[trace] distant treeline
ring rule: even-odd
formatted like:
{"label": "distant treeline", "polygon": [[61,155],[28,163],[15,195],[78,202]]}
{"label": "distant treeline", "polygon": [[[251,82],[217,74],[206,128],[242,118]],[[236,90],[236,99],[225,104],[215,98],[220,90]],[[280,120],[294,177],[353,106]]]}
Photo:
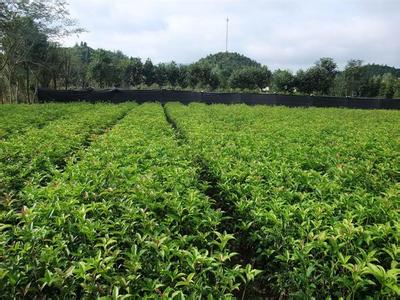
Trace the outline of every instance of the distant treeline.
{"label": "distant treeline", "polygon": [[124,88],[159,88],[213,91],[264,91],[291,94],[375,97],[400,97],[400,69],[379,65],[363,65],[361,60],[350,60],[344,70],[340,71],[332,58],[321,58],[310,68],[293,73],[288,70],[278,70],[271,72],[268,67],[237,53],[219,53],[208,56],[192,64],[185,65],[172,62],[155,64],[149,59],[143,61],[139,58],[129,57],[119,51],[114,52],[101,49],[93,49],[83,42],[72,47],[63,47],[51,41],[58,37],[82,30],[74,27],[65,8],[65,1],[59,0],[51,5],[44,1],[17,1],[7,0],[0,2],[0,97],[3,102],[31,102],[34,98],[34,92],[38,86],[58,89],[119,87]]}

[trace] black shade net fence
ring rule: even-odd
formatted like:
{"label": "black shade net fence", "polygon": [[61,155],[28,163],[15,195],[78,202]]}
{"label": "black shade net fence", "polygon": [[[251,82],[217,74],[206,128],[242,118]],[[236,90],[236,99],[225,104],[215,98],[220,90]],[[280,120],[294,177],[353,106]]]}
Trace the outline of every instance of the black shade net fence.
{"label": "black shade net fence", "polygon": [[182,91],[170,90],[140,90],[108,89],[56,90],[51,89],[39,88],[37,94],[39,102],[74,102],[78,101],[97,102],[108,102],[117,103],[129,101],[135,101],[139,103],[150,102],[179,102],[186,104],[193,102],[199,102],[209,104],[231,104],[242,103],[252,105],[280,105],[292,107],[337,107],[367,109],[400,109],[400,99],[368,98],[341,97],[323,96],[303,96],[271,94],[247,93],[229,93],[207,92]]}

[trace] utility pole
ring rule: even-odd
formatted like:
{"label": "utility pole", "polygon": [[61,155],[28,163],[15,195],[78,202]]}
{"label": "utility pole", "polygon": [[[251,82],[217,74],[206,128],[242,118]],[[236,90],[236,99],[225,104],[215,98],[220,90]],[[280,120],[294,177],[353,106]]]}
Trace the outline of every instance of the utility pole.
{"label": "utility pole", "polygon": [[228,52],[228,29],[229,19],[227,16],[226,21],[226,51],[224,52]]}

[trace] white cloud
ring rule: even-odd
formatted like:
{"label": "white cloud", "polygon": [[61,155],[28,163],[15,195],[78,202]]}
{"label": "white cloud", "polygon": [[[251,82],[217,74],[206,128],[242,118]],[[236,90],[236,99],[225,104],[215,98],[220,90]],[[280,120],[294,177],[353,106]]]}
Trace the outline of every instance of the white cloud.
{"label": "white cloud", "polygon": [[400,41],[398,37],[400,1],[394,0],[350,0],[346,1],[324,0],[295,1],[291,0],[252,1],[238,0],[153,0],[143,1],[113,0],[70,0],[70,12],[89,32],[66,39],[64,44],[71,45],[82,40],[93,47],[120,50],[129,55],[145,58],[149,57],[156,62],[173,60],[182,63],[190,63],[210,53],[225,50],[225,17],[229,16],[230,22],[229,50],[239,52],[257,60],[273,69],[280,67],[294,70],[309,66],[320,57],[327,56],[333,57],[342,67],[350,58],[358,58],[371,62],[400,66]]}

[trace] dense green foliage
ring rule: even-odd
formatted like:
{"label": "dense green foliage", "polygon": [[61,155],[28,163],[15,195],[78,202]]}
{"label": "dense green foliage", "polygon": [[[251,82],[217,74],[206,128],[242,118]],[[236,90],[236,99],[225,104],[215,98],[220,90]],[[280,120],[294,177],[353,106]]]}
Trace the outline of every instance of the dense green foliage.
{"label": "dense green foliage", "polygon": [[400,68],[396,68],[385,65],[371,64],[367,64],[362,67],[362,68],[368,77],[379,76],[377,75],[382,76],[389,73],[393,74],[395,77],[400,78]]}
{"label": "dense green foliage", "polygon": [[143,62],[140,58],[130,57],[119,51],[110,51],[103,49],[94,49],[83,42],[72,47],[63,47],[57,42],[59,37],[82,31],[70,17],[65,0],[44,1],[40,0],[24,1],[5,0],[0,2],[0,98],[2,103],[34,102],[37,87],[50,87],[55,89],[84,88],[92,87],[97,88],[119,87],[126,88],[161,88],[217,91],[240,91],[309,94],[345,96],[354,96],[400,98],[400,70],[393,67],[372,64],[364,65],[358,60],[351,60],[343,71],[338,70],[333,58],[321,58],[311,67],[293,74],[289,71],[276,70],[273,75],[267,67],[243,55],[237,53],[221,52],[209,55],[189,65],[184,65],[173,62],[155,64],[149,59]]}
{"label": "dense green foliage", "polygon": [[229,86],[233,88],[253,90],[261,90],[266,87],[267,87],[270,81],[271,76],[271,72],[265,67],[244,67],[246,68],[239,69],[233,72],[229,79]]}
{"label": "dense green foliage", "polygon": [[264,271],[254,288],[261,295],[278,297],[323,298],[364,298],[368,296],[379,298],[399,296],[399,254],[400,162],[398,154],[400,149],[399,113],[390,111],[366,111],[331,109],[298,109],[259,107],[192,104],[188,106],[177,104],[167,104],[167,111],[188,143],[195,149],[218,193],[221,205],[232,221],[226,229],[236,237],[236,250],[243,254],[255,267]]}
{"label": "dense green foliage", "polygon": [[334,84],[334,80],[337,72],[337,66],[333,59],[329,58],[321,58],[314,66],[305,71],[299,70],[296,75],[295,86],[298,91],[302,93],[309,94],[316,94],[325,95],[329,94],[332,89]]}
{"label": "dense green foliage", "polygon": [[[399,284],[400,140],[400,115],[397,111],[291,108],[237,105],[167,104],[164,108],[159,104],[80,104],[59,105],[1,106],[0,117],[9,116],[20,129],[0,139],[0,276],[1,296],[5,298],[171,298],[179,299],[280,297],[317,298],[395,298],[400,295]],[[51,108],[58,117],[51,121],[35,117],[35,112],[42,108],[46,119]],[[25,122],[31,112],[37,125]],[[3,131],[7,123],[0,123]]]}
{"label": "dense green foliage", "polygon": [[32,127],[36,128],[44,126],[46,123],[68,115],[69,114],[78,112],[84,107],[79,105],[73,106],[62,104],[46,104],[39,106],[6,104],[1,107],[0,114],[0,139],[13,135],[20,134]]}
{"label": "dense green foliage", "polygon": [[292,94],[295,90],[297,85],[296,78],[289,70],[285,70],[277,69],[273,74],[272,88],[274,91],[278,91],[284,93]]}
{"label": "dense green foliage", "polygon": [[350,60],[344,71],[339,71],[332,58],[321,58],[311,67],[306,70],[299,70],[296,75],[286,70],[278,70],[272,75],[268,68],[249,58],[237,53],[221,52],[209,55],[189,65],[183,65],[173,62],[154,64],[149,58],[144,62],[139,58],[129,57],[120,51],[108,51],[104,49],[93,49],[83,42],[72,47],[63,47],[56,42],[58,38],[73,33],[82,31],[70,17],[65,0],[45,1],[38,0],[24,1],[5,0],[0,2],[0,98],[2,103],[34,102],[36,87],[69,88],[105,88],[112,87],[135,88],[162,88],[200,90],[239,91],[309,94],[325,95],[400,98],[400,70],[393,67],[372,64],[364,65],[359,60]]}
{"label": "dense green foliage", "polygon": [[13,198],[21,189],[27,180],[33,184],[41,184],[50,180],[53,173],[54,173],[67,162],[64,159],[89,141],[91,135],[97,133],[114,122],[130,109],[133,104],[126,104],[118,106],[102,104],[79,104],[71,106],[65,105],[65,113],[70,113],[69,116],[49,123],[42,128],[28,128],[24,134],[18,135],[14,135],[0,142],[0,195],[4,195],[9,198]]}
{"label": "dense green foliage", "polygon": [[238,69],[246,67],[261,67],[261,64],[245,56],[238,53],[232,52],[220,52],[215,54],[211,54],[199,60],[200,63],[204,63],[212,65],[214,68],[218,69],[222,73],[225,78],[228,78],[232,72]]}
{"label": "dense green foliage", "polygon": [[62,51],[54,41],[58,38],[83,31],[76,27],[74,20],[70,18],[66,1],[62,0],[47,1],[37,0],[25,1],[3,0],[0,3],[0,97],[2,102],[32,102],[35,87],[48,83],[52,78],[56,87],[56,75],[62,69],[66,71],[71,69],[64,51]]}
{"label": "dense green foliage", "polygon": [[[228,262],[236,254],[228,249],[227,244],[234,238],[229,234],[218,231],[223,220],[221,212],[213,209],[211,200],[201,193],[203,186],[198,179],[198,167],[194,165],[189,147],[178,144],[173,130],[166,119],[160,104],[145,104],[136,108],[114,127],[91,143],[89,149],[81,149],[69,160],[63,172],[54,173],[51,182],[44,186],[36,181],[27,182],[22,186],[18,201],[25,205],[16,207],[14,198],[8,194],[2,199],[0,214],[0,282],[3,297],[26,297],[95,298],[101,296],[137,298],[171,298],[182,299],[186,296],[193,298],[230,298],[239,285],[251,281],[258,272],[249,265],[245,268]],[[83,112],[85,119],[92,119],[95,114],[111,123],[112,116],[103,114],[113,108],[99,107],[97,111]],[[80,139],[81,126],[66,131],[75,132],[77,144]],[[69,135],[62,142],[69,148],[75,138]],[[117,106],[113,109],[126,110],[127,106]],[[26,153],[34,146],[28,142]],[[25,162],[20,168],[28,167],[30,162]]]}
{"label": "dense green foliage", "polygon": [[210,65],[213,70],[218,74],[221,80],[225,86],[228,86],[228,82],[233,72],[237,72],[243,69],[248,68],[252,68],[257,69],[261,67],[261,64],[245,56],[238,53],[220,52],[215,54],[211,54],[199,60],[198,63]]}
{"label": "dense green foliage", "polygon": [[[361,60],[350,60],[348,63],[344,71],[338,74],[335,79],[335,83],[333,88],[334,92],[333,93],[340,96],[350,95],[351,96],[355,96],[374,97],[378,95],[388,98],[400,98],[400,78],[396,76],[396,72],[390,73],[392,72],[381,74],[381,70],[389,70],[393,71],[393,68],[386,68],[383,66],[377,67],[363,66]],[[373,73],[376,68],[376,73]]]}

